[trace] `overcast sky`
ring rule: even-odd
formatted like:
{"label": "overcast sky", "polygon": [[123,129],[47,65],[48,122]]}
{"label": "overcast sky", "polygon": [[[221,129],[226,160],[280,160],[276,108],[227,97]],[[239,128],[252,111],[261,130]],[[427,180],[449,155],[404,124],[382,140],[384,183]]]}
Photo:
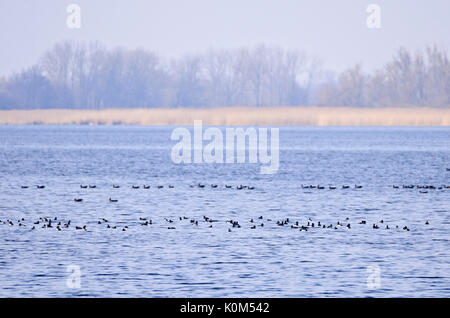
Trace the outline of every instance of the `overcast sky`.
{"label": "overcast sky", "polygon": [[[0,75],[8,75],[36,62],[41,55],[57,41],[66,40],[91,41],[98,40],[108,47],[122,46],[128,48],[140,47],[153,50],[164,56],[176,57],[186,53],[201,52],[209,48],[234,48],[262,43],[279,45],[285,48],[304,50],[322,60],[322,67],[338,71],[359,62],[369,71],[385,63],[400,46],[415,50],[423,48],[427,45],[436,44],[448,50],[450,46],[450,1],[446,0],[377,0],[368,1],[362,0],[141,0],[38,0],[0,0]],[[366,24],[367,15],[366,8],[371,2],[381,6],[381,29],[369,29]],[[81,9],[81,29],[69,29],[66,24],[67,15],[66,8],[71,3],[77,3]]]}

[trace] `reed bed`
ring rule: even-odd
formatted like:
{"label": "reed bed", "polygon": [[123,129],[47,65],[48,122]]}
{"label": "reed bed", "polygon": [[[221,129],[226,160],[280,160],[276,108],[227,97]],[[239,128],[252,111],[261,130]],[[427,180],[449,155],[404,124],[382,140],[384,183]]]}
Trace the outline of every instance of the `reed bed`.
{"label": "reed bed", "polygon": [[202,120],[204,125],[225,126],[450,126],[450,109],[426,108],[368,108],[346,107],[220,107],[222,108],[202,109],[181,108],[173,109],[139,109],[141,108],[92,110],[78,109],[51,109],[29,110],[0,110],[0,124],[6,124],[15,125],[19,124],[68,125],[147,125],[152,126],[171,125],[175,126],[192,125],[194,120]]}

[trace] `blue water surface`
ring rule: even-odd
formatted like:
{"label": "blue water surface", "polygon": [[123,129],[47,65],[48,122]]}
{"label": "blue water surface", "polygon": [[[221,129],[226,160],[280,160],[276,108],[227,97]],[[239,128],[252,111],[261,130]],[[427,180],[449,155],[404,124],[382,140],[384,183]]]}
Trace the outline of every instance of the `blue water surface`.
{"label": "blue water surface", "polygon": [[[276,174],[260,175],[260,164],[173,164],[170,155],[174,141],[169,140],[174,127],[88,126],[0,126],[0,297],[126,297],[450,297],[450,189],[440,187],[450,182],[450,128],[280,128],[280,168]],[[70,265],[80,266],[81,288],[70,288],[71,272],[67,270]],[[403,189],[402,185],[434,185],[436,189]],[[303,231],[290,226],[298,221],[302,226],[314,222],[316,227]],[[41,228],[45,222],[34,224],[40,218],[54,219],[52,228]],[[325,189],[301,189],[302,185],[323,185]],[[254,186],[254,190],[236,190],[240,184]],[[70,228],[55,229],[58,223],[65,224],[69,219]],[[152,219],[152,225],[142,225],[140,218]],[[237,220],[242,227],[233,227],[227,220]],[[94,189],[81,189],[80,184],[98,186]],[[276,223],[287,218],[290,222],[282,227]],[[333,223],[333,228],[317,227],[319,221],[327,226]],[[85,224],[88,231],[74,229]],[[204,215],[218,222],[205,222]],[[83,202],[75,203],[73,198],[82,198]],[[109,203],[109,198],[118,199],[117,203]],[[45,189],[37,189],[35,185],[46,185]],[[189,186],[204,183],[204,188]],[[112,189],[113,184],[121,185],[120,189]],[[142,184],[150,185],[151,189],[143,189]],[[374,222],[381,228],[372,229]],[[335,229],[337,222],[344,225]],[[364,186],[355,190],[355,184]],[[373,280],[374,269],[378,279]]]}

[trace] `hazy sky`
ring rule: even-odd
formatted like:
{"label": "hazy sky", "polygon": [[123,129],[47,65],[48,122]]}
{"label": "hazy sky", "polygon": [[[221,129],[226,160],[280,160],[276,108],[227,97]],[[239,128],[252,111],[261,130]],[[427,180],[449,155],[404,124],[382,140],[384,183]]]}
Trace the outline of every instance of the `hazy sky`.
{"label": "hazy sky", "polygon": [[[338,71],[360,61],[366,70],[371,70],[385,63],[400,46],[415,50],[434,43],[448,50],[450,46],[450,0],[444,0],[377,0],[308,0],[94,0],[0,0],[0,75],[8,75],[12,72],[35,63],[41,55],[57,41],[69,39],[84,41],[98,40],[109,47],[122,46],[128,48],[140,47],[153,50],[163,55],[174,57],[187,53],[201,52],[211,47],[220,48],[233,48],[263,43],[280,45],[285,48],[301,49],[320,58],[323,62],[322,67]],[[381,29],[370,29],[365,25],[368,14],[365,9],[371,2],[381,6]],[[66,24],[67,15],[66,8],[71,2],[81,6],[81,29],[69,29]]]}

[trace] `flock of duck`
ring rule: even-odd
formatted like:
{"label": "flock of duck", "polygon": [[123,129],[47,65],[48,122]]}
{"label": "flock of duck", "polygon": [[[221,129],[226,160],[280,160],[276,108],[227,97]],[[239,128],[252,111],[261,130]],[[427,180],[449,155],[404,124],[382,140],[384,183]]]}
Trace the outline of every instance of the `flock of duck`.
{"label": "flock of duck", "polygon": [[[441,185],[437,186],[431,185],[404,185],[392,185],[392,188],[397,189],[415,189],[435,190],[450,189],[450,185]],[[339,187],[335,185],[329,185],[326,187],[320,184],[314,185],[313,184],[307,185],[302,184],[300,189],[316,189],[320,190],[328,188],[330,190],[334,190]],[[254,190],[256,188],[254,186],[244,185],[240,184],[240,185],[234,187],[233,185],[225,184],[224,187],[228,189],[235,188],[238,190],[246,189],[250,190]],[[344,184],[339,188],[346,189],[351,189],[349,188],[360,189],[364,186],[355,184],[354,186]],[[132,185],[130,189],[149,189],[153,186],[144,184],[142,187],[139,185]],[[204,188],[208,186],[205,184],[199,183],[189,185],[190,188]],[[81,183],[80,188],[83,189],[96,189],[98,185],[82,185]],[[46,185],[36,185],[36,189],[45,189]],[[217,188],[220,186],[217,184],[210,184],[209,186],[212,188]],[[164,185],[158,185],[153,187],[154,188],[161,189],[165,187]],[[113,183],[112,188],[117,189],[122,187]],[[21,188],[23,189],[27,189],[30,187],[26,185],[22,185]],[[176,187],[170,184],[166,188],[172,189]]]}
{"label": "flock of duck", "polygon": [[[301,188],[304,189],[319,189],[317,190],[325,189],[325,186],[317,185],[303,185],[302,183]],[[328,185],[328,189],[333,190],[337,189],[337,186],[332,185]],[[351,188],[350,185],[342,185],[341,188],[344,189],[349,189]],[[354,187],[354,189],[360,189],[364,186],[355,184]]]}
{"label": "flock of duck", "polygon": [[[200,219],[191,218],[184,216],[180,216],[175,219],[165,218],[160,222],[154,222],[150,217],[141,217],[137,220],[128,224],[121,222],[114,223],[104,218],[100,218],[96,221],[90,222],[90,226],[101,226],[106,229],[126,231],[134,226],[150,226],[159,225],[170,230],[174,230],[179,226],[186,224],[196,227],[206,224],[206,227],[213,228],[213,223],[226,223],[226,232],[232,232],[232,229],[237,229],[244,228],[253,229],[278,226],[279,227],[287,227],[293,229],[297,229],[300,231],[308,231],[316,229],[332,229],[336,230],[341,229],[349,230],[353,228],[349,218],[335,223],[324,223],[320,221],[309,218],[306,223],[302,224],[298,221],[291,220],[288,218],[274,221],[270,218],[259,217],[250,219],[242,223],[236,220],[231,219],[225,220],[219,220],[204,216]],[[40,217],[30,223],[24,217],[16,221],[8,220],[0,220],[0,225],[16,226],[33,231],[39,228],[46,229],[55,229],[59,231],[66,229],[73,229],[83,231],[88,231],[87,224],[72,226],[72,220],[61,220],[56,217]],[[406,231],[410,231],[409,226],[390,225],[385,223],[383,219],[371,225],[371,229],[400,229]],[[367,225],[367,220],[360,220],[357,224],[361,226]],[[425,225],[430,225],[429,221],[425,221]]]}
{"label": "flock of duck", "polygon": [[[227,223],[227,232],[244,227],[251,229],[263,228],[269,226],[274,226],[287,227],[301,231],[306,231],[314,229],[332,229],[336,230],[342,228],[348,230],[352,228],[349,218],[335,223],[326,224],[320,221],[309,218],[306,223],[302,224],[298,221],[293,221],[288,218],[274,221],[270,218],[264,218],[263,216],[240,223],[236,220],[216,220],[206,216],[199,220],[180,215],[177,219],[172,219],[164,218],[162,224],[170,230],[176,229],[176,226],[181,226],[183,222],[187,222],[194,226],[198,226],[202,223],[206,223],[208,228],[212,228],[214,223],[218,222]],[[87,231],[87,224],[71,226],[71,220],[61,221],[56,217],[40,217],[29,225],[24,217],[16,221],[8,220],[0,220],[0,224],[12,226],[16,225],[21,228],[27,228],[34,230],[41,228],[49,229],[53,228],[59,231],[66,229],[72,228],[76,230]],[[115,224],[104,218],[90,223],[98,226],[103,225],[105,229],[126,231],[131,227],[136,225],[143,226],[151,226],[158,223],[147,217],[140,217],[136,222],[126,225],[120,222]],[[431,185],[393,185],[392,188],[397,189],[419,189],[421,193],[427,193],[427,190],[444,189],[450,189],[450,185],[435,186]],[[411,231],[408,226],[391,225],[385,224],[384,219],[372,224],[372,229],[401,229],[405,231]],[[228,189],[245,190],[255,190],[254,186],[240,184],[236,186],[225,184],[224,187]],[[325,186],[319,185],[305,185],[301,184],[301,189],[315,189],[320,190],[325,189]],[[346,189],[360,189],[364,186],[355,184],[352,188],[350,185],[343,185],[339,188]],[[150,189],[151,185],[132,185],[130,189]],[[190,188],[206,188],[206,184],[199,183],[189,185]],[[96,189],[97,185],[85,185],[81,184],[80,189]],[[362,226],[367,224],[367,220],[360,220],[357,224]],[[335,190],[339,186],[328,185],[328,190]],[[36,189],[45,189],[46,185],[36,185]],[[113,183],[112,188],[118,190],[121,186]],[[207,187],[214,188],[219,188],[218,184],[211,184]],[[74,198],[74,202],[83,202],[83,198]],[[108,202],[115,203],[119,201],[110,197]],[[158,185],[153,188],[161,189],[165,187],[164,185]],[[26,189],[30,187],[22,184],[21,188]],[[167,188],[174,189],[174,185],[168,185]],[[425,221],[425,225],[429,225],[429,221]]]}
{"label": "flock of duck", "polygon": [[[450,189],[450,185],[442,185],[438,186],[430,185],[407,185],[403,184],[402,186],[398,185],[392,185],[392,188],[397,189],[419,189],[419,193],[428,193],[428,190],[435,190]],[[242,185],[242,184],[235,186],[228,184],[223,185],[226,189],[230,189],[234,188],[238,190],[253,190],[256,188],[254,186],[246,185]],[[302,184],[300,188],[305,190],[312,189],[322,190],[326,188],[325,186],[317,184],[318,185],[306,185]],[[142,187],[139,185],[132,185],[130,189],[149,189],[153,186],[144,184]],[[191,188],[204,188],[208,185],[200,183],[188,185]],[[85,185],[81,184],[80,187],[82,189],[96,189],[98,185]],[[338,188],[338,186],[332,185],[328,185],[328,190],[334,190]],[[339,187],[343,189],[348,189],[353,188],[349,185],[345,184]],[[83,202],[83,198],[74,198],[74,202],[78,203]],[[114,199],[110,197],[109,200],[110,203],[117,203],[119,199]],[[36,189],[45,189],[46,185],[36,185]],[[117,189],[121,188],[121,186],[113,183],[112,188]],[[353,187],[355,189],[360,189],[364,186],[355,184]],[[217,184],[210,184],[209,186],[214,189],[220,186]],[[165,187],[164,185],[158,185],[153,188],[162,189]],[[23,189],[27,189],[30,187],[26,185],[22,185],[21,188]],[[170,184],[166,188],[172,189],[176,187]]]}
{"label": "flock of duck", "polygon": [[398,185],[393,185],[392,187],[395,189],[401,189],[399,188],[406,189],[419,189],[419,193],[428,193],[428,190],[437,190],[450,189],[450,185],[442,185],[438,186],[430,185],[404,185],[404,183],[401,187]]}
{"label": "flock of duck", "polygon": [[[244,185],[241,184],[235,187],[238,190],[246,189],[250,190],[254,190],[255,188],[254,186]],[[188,186],[191,188],[205,188],[206,184],[199,183],[197,184],[192,184]],[[82,185],[81,183],[80,188],[83,189],[96,189],[98,185]],[[141,185],[133,185],[132,184],[131,189],[141,189]],[[38,189],[44,189],[47,187],[44,185],[36,185],[37,190]],[[144,185],[146,184],[142,185],[142,189],[149,189],[152,187],[149,185]],[[114,189],[118,189],[122,187],[119,185],[113,184],[112,187]],[[230,189],[234,187],[233,185],[225,184],[225,186],[223,187]],[[164,185],[156,185],[158,186],[154,186],[154,188],[161,189],[165,187]],[[210,184],[211,189],[212,188],[218,188],[218,184]],[[31,187],[27,185],[23,185],[22,184],[21,189],[27,189]],[[170,184],[166,187],[170,189],[176,188],[174,187],[176,186]]]}
{"label": "flock of duck", "polygon": [[[435,190],[450,189],[450,185],[441,185],[437,186],[431,185],[408,185],[402,184],[404,185],[392,185],[392,188],[397,189],[421,189],[418,191],[422,193],[426,193],[428,192],[424,190]],[[319,189],[317,190],[325,189],[325,186],[319,185],[305,185],[301,184],[301,189]],[[328,185],[328,189],[330,190],[334,190],[338,188],[337,186],[333,185]],[[364,186],[355,184],[353,189],[360,189]],[[344,189],[349,189],[352,187],[348,185],[342,185],[341,188]]]}

